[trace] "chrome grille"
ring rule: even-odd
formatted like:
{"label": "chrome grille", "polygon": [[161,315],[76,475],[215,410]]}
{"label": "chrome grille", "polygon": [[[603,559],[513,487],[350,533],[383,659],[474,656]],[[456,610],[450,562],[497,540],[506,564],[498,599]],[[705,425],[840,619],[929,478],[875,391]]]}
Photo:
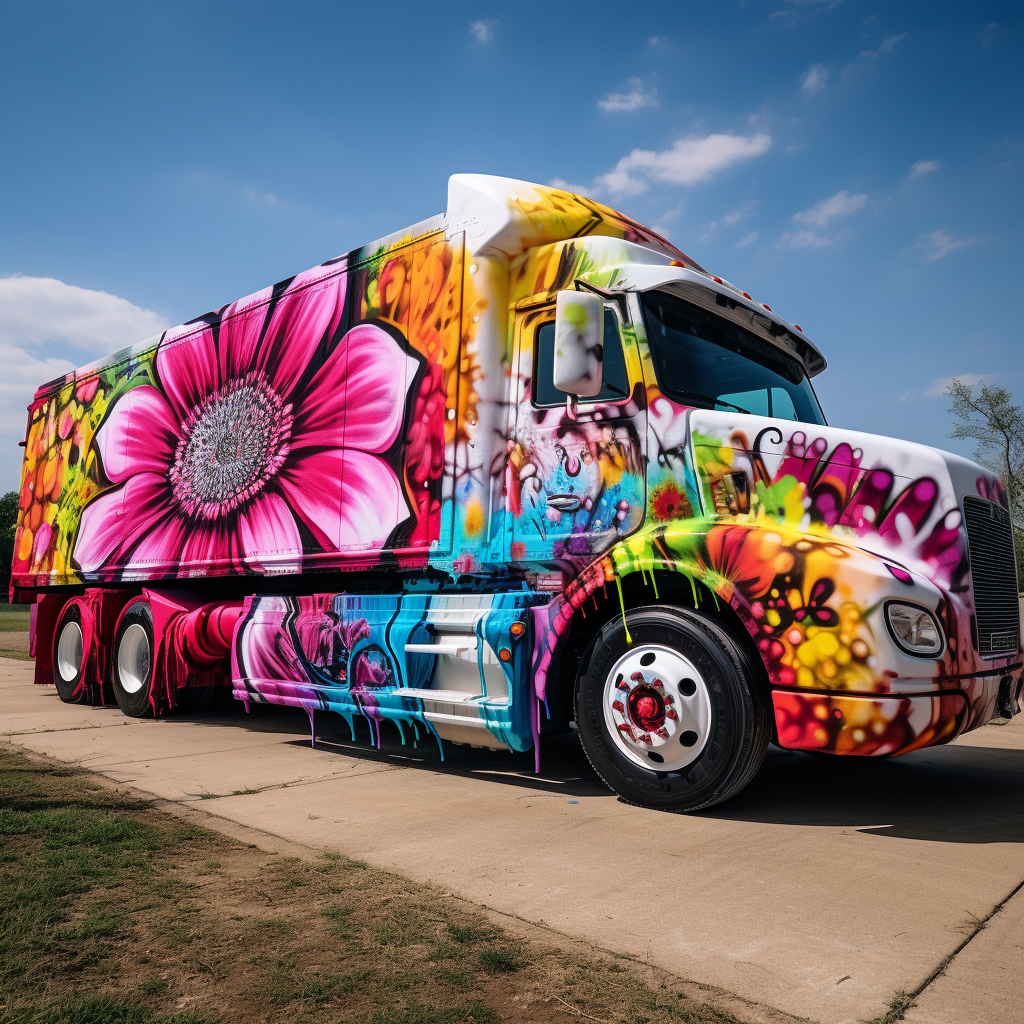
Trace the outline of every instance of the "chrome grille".
{"label": "chrome grille", "polygon": [[984,657],[1012,653],[1018,648],[1020,634],[1019,605],[1012,531],[1009,513],[1000,506],[982,499],[969,496],[964,498],[963,507],[968,540],[975,601],[979,653]]}

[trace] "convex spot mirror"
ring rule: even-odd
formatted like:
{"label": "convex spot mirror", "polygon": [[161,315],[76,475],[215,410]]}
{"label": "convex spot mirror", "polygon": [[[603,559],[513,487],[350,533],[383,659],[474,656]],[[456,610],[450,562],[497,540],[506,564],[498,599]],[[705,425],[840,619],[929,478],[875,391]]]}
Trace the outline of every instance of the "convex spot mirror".
{"label": "convex spot mirror", "polygon": [[554,346],[553,383],[561,391],[581,397],[595,397],[602,389],[604,307],[602,300],[598,295],[588,292],[560,291],[557,296]]}

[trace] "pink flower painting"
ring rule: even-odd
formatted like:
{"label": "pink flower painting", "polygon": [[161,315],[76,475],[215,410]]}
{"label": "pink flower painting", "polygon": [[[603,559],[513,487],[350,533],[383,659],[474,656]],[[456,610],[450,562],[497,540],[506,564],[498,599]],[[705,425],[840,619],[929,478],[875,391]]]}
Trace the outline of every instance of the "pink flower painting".
{"label": "pink flower painting", "polygon": [[336,342],[345,302],[345,269],[334,266],[299,274],[283,291],[270,289],[227,307],[218,319],[198,329],[195,324],[166,333],[155,356],[156,385],[135,386],[115,403],[94,439],[105,475],[115,487],[95,498],[84,510],[73,556],[85,574],[195,563],[225,571],[297,571],[305,551],[362,552],[379,548],[410,512],[399,477],[384,456],[398,439],[418,364],[385,330],[368,323],[354,327]]}

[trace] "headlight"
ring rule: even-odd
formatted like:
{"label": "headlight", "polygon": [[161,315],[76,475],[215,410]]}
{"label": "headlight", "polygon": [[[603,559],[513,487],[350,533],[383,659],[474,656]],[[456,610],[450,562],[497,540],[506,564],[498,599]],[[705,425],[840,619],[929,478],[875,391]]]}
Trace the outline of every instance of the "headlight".
{"label": "headlight", "polygon": [[891,602],[886,605],[885,612],[887,624],[893,638],[899,647],[908,654],[925,657],[937,657],[942,653],[944,646],[944,638],[940,625],[932,614],[922,607],[898,602]]}

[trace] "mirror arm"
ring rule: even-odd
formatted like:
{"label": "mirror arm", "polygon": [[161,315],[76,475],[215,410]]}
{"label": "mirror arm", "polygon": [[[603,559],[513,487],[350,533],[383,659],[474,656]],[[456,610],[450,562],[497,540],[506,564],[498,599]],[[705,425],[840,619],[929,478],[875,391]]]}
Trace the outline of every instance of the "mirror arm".
{"label": "mirror arm", "polygon": [[592,284],[576,278],[574,284],[576,291],[588,291],[597,295],[609,302],[617,306],[623,323],[629,324],[628,301],[625,293],[610,290]]}
{"label": "mirror arm", "polygon": [[576,421],[578,418],[578,396],[570,393],[566,397],[566,413],[569,419]]}

